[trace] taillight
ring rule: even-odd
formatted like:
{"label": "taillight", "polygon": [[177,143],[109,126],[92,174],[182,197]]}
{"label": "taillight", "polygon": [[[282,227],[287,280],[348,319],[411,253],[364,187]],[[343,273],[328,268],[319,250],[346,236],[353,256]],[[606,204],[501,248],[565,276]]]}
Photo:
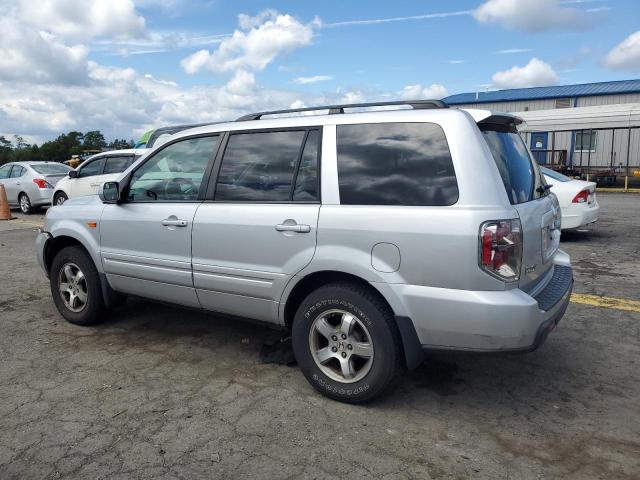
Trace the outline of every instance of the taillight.
{"label": "taillight", "polygon": [[588,201],[589,191],[590,190],[582,190],[573,198],[572,203],[585,203]]}
{"label": "taillight", "polygon": [[39,188],[43,189],[48,188],[53,188],[53,186],[43,179],[35,178],[37,179],[33,179],[33,182],[37,184]]}
{"label": "taillight", "polygon": [[511,281],[518,280],[521,268],[522,254],[522,238],[521,225],[518,219],[488,221],[481,225],[479,241],[480,245],[479,252],[480,256],[479,261],[481,268],[490,274],[504,280]]}

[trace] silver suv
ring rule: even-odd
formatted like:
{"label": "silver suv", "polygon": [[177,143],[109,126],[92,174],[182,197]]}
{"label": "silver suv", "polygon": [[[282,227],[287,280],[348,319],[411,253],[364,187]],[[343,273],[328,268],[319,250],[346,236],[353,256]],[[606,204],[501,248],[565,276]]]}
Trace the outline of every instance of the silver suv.
{"label": "silver suv", "polygon": [[[93,324],[127,295],[254,319],[291,329],[293,352],[306,378],[319,392],[338,400],[355,403],[369,401],[382,393],[404,368],[421,364],[425,350],[530,351],[539,346],[561,318],[568,304],[573,278],[568,256],[559,249],[560,226],[559,207],[516,130],[519,118],[487,111],[450,109],[439,100],[334,106],[252,114],[233,122],[205,126],[180,132],[127,169],[116,182],[105,183],[99,195],[72,199],[49,210],[44,228],[37,238],[38,259],[50,279],[53,300],[63,317],[78,325]],[[328,114],[300,115],[299,111],[328,109]]]}

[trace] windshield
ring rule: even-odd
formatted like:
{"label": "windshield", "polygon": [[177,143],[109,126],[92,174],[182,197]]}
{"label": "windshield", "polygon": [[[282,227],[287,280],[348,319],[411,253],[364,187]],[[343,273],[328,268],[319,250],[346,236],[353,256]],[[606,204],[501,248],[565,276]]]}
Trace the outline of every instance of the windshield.
{"label": "windshield", "polygon": [[57,163],[48,163],[46,164],[40,164],[30,165],[37,173],[45,175],[66,174],[72,169],[65,165]]}
{"label": "windshield", "polygon": [[523,141],[517,132],[497,127],[484,127],[482,132],[491,151],[501,176],[511,204],[521,204],[538,198],[544,193],[545,189],[537,190],[539,186],[544,185],[540,178],[538,166],[532,159]]}
{"label": "windshield", "polygon": [[563,182],[567,182],[572,180],[572,179],[558,172],[557,172],[545,167],[541,167],[541,171],[544,175],[549,177],[557,181]]}

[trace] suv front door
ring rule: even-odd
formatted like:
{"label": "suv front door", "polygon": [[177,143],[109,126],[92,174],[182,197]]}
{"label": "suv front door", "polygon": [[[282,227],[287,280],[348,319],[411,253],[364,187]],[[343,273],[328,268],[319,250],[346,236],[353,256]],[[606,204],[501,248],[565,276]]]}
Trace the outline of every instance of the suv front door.
{"label": "suv front door", "polygon": [[195,216],[192,243],[194,284],[202,307],[211,310],[273,322],[277,321],[279,300],[288,280],[310,262],[315,251],[317,223],[320,206],[318,170],[320,150],[320,129],[302,129],[295,130],[247,132],[230,132],[225,147],[216,160],[217,182],[213,179],[207,196],[208,200],[200,206]]}
{"label": "suv front door", "polygon": [[101,255],[104,271],[111,286],[119,292],[195,307],[200,307],[193,285],[191,263],[191,238],[194,214],[204,198],[207,177],[219,145],[219,136],[205,136],[183,139],[166,145],[134,170],[130,176],[130,180],[122,182],[124,200],[121,204],[106,204],[101,219]]}
{"label": "suv front door", "polygon": [[81,196],[94,195],[98,194],[98,189],[101,184],[100,181],[100,177],[102,173],[104,162],[104,156],[96,158],[90,159],[81,166],[78,171],[78,176],[71,183],[70,192],[72,197],[77,197]]}

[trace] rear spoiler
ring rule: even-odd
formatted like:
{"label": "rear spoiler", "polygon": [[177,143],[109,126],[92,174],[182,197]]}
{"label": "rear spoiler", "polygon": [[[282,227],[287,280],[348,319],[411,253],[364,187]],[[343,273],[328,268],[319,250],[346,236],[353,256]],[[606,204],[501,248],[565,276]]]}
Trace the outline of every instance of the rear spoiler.
{"label": "rear spoiler", "polygon": [[509,128],[514,129],[524,122],[522,118],[508,113],[494,112],[488,110],[472,109],[462,109],[465,111],[473,117],[473,118],[480,127],[490,125],[498,126],[504,128]]}

